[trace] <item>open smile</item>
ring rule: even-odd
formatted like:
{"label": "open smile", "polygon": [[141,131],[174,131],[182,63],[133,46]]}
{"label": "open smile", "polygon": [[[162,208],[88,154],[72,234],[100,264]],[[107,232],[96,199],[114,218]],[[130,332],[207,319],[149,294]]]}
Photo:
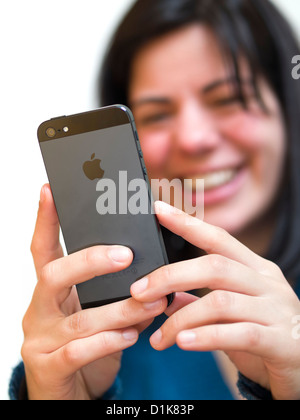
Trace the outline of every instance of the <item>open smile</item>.
{"label": "open smile", "polygon": [[185,178],[185,189],[184,194],[191,195],[193,196],[193,201],[196,201],[197,193],[196,182],[198,178],[204,180],[204,191],[205,189],[204,197],[205,205],[213,205],[230,198],[238,192],[243,183],[247,171],[247,167],[245,164],[238,167],[219,170],[195,176],[195,175]]}

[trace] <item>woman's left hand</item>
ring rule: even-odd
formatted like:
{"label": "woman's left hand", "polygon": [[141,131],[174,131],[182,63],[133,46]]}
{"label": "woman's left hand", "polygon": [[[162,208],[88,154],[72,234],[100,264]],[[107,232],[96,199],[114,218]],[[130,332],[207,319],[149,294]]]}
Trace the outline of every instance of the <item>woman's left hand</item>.
{"label": "woman's left hand", "polygon": [[[193,351],[209,351],[222,350],[227,354],[242,374],[263,387],[270,390],[274,399],[300,399],[300,340],[293,333],[300,314],[300,301],[279,268],[273,263],[257,255],[221,229],[207,224],[158,201],[156,208],[160,223],[189,242],[205,251],[209,255],[163,267],[133,285],[131,291],[135,299],[144,302],[154,301],[173,292],[177,292],[175,299],[166,312],[169,317],[162,327],[151,336],[151,345],[158,350],[163,350],[177,343],[181,349]],[[183,292],[202,288],[208,288],[213,291],[204,297],[199,298]]]}

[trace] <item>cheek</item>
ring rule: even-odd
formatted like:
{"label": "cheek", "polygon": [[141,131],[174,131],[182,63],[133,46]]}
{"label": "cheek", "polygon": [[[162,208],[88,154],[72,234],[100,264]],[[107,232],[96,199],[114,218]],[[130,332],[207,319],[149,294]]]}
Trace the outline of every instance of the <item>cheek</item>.
{"label": "cheek", "polygon": [[273,189],[277,189],[282,178],[283,171],[286,153],[286,141],[284,124],[280,115],[273,116],[269,116],[242,114],[237,119],[233,118],[228,125],[223,127],[223,135],[231,141],[238,148],[243,152],[251,168],[253,181],[263,189],[269,188]]}
{"label": "cheek", "polygon": [[265,135],[264,130],[265,132],[264,126],[258,118],[253,116],[239,114],[236,116],[229,119],[225,123],[220,125],[220,130],[223,134],[225,138],[230,139],[231,142],[235,144],[235,146],[250,154],[254,153],[260,149],[263,148]]}
{"label": "cheek", "polygon": [[286,144],[284,125],[280,116],[273,116],[268,117],[260,115],[259,116],[246,114],[244,114],[230,120],[227,124],[220,128],[224,136],[232,142],[238,148],[243,151],[246,156],[248,155],[249,159],[256,157],[257,159],[262,158],[276,159],[276,162],[284,160]]}
{"label": "cheek", "polygon": [[146,166],[150,174],[156,174],[156,176],[163,176],[165,168],[167,167],[167,163],[169,154],[170,146],[170,142],[168,136],[162,133],[152,134],[154,133],[149,134],[140,132],[139,136]]}

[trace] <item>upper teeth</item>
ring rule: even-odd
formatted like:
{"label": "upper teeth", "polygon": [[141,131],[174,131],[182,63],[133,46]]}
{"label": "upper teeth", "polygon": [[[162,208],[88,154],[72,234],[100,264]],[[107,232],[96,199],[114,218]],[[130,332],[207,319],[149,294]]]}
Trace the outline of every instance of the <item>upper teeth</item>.
{"label": "upper teeth", "polygon": [[236,174],[236,170],[228,169],[229,170],[225,170],[221,171],[190,178],[189,179],[185,179],[185,186],[188,190],[195,191],[196,189],[196,183],[197,179],[201,179],[204,180],[205,186],[205,190],[207,190],[215,188],[223,185],[229,182],[233,179]]}

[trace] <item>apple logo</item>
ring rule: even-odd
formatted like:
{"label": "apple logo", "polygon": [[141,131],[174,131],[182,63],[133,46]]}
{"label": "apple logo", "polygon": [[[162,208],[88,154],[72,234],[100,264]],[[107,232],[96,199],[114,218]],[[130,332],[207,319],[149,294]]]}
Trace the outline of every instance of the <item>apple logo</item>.
{"label": "apple logo", "polygon": [[90,161],[86,161],[83,165],[83,169],[84,173],[88,179],[93,180],[98,179],[102,179],[104,175],[104,171],[102,169],[100,165],[101,164],[101,160],[99,159],[95,159],[95,153],[93,153]]}

